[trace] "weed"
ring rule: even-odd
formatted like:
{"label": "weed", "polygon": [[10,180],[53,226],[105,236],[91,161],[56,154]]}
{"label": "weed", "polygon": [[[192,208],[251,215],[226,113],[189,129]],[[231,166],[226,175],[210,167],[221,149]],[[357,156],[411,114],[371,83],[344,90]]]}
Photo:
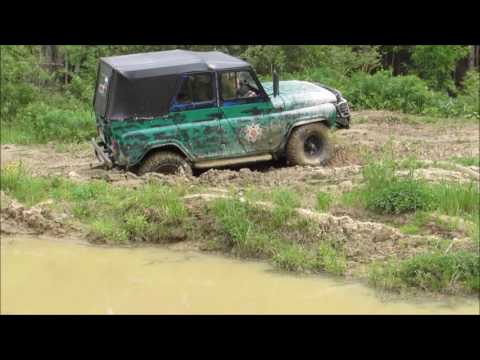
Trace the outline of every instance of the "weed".
{"label": "weed", "polygon": [[9,164],[2,168],[0,188],[7,193],[29,206],[30,206],[39,202],[47,199],[46,189],[48,189],[49,184],[49,180],[44,178],[33,177],[21,162],[16,164]]}
{"label": "weed", "polygon": [[344,275],[346,268],[346,260],[345,256],[342,251],[327,241],[323,242],[319,245],[317,255],[321,264],[323,269],[328,272],[338,275]]}
{"label": "weed", "polygon": [[281,247],[276,254],[272,258],[274,264],[279,268],[283,270],[295,272],[313,271],[317,271],[321,268],[321,264],[312,252],[299,245],[293,244],[288,244],[288,245]]}
{"label": "weed", "polygon": [[323,212],[328,211],[331,205],[333,200],[331,195],[328,193],[322,192],[318,192],[317,194],[316,201],[317,199],[316,205],[316,209],[319,211]]}
{"label": "weed", "polygon": [[430,185],[430,189],[434,202],[435,208],[440,212],[449,215],[477,214],[480,209],[480,191],[477,183],[463,184],[450,183],[444,182],[446,183]]}
{"label": "weed", "polygon": [[478,156],[474,157],[474,156],[470,157],[454,157],[450,158],[450,161],[465,166],[480,166],[480,157]]}
{"label": "weed", "polygon": [[454,293],[460,290],[465,290],[469,292],[477,292],[480,288],[480,265],[478,261],[478,255],[470,252],[460,251],[446,254],[438,251],[436,252],[420,254],[412,258],[401,261],[392,261],[384,265],[375,264],[370,267],[369,278],[371,283],[376,286],[388,289],[400,289],[408,287],[418,288],[428,291],[434,291],[448,293]]}

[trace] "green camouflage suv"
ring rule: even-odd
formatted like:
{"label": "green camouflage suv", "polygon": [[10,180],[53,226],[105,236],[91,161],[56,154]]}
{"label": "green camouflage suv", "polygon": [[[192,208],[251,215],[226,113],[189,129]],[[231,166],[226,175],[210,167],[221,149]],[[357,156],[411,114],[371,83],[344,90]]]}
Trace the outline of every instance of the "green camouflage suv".
{"label": "green camouflage suv", "polygon": [[280,81],[274,72],[273,82],[260,83],[251,65],[246,62],[220,52],[196,52],[176,50],[169,51],[101,58],[99,64],[94,102],[98,137],[92,141],[97,158],[109,167],[115,166],[134,171],[141,175],[149,172],[176,173],[180,172],[191,173],[193,168],[209,168],[251,163],[286,158],[288,165],[322,165],[332,156],[332,149],[328,139],[328,130],[332,128],[349,128],[350,114],[348,103],[339,92],[323,85],[300,81]]}

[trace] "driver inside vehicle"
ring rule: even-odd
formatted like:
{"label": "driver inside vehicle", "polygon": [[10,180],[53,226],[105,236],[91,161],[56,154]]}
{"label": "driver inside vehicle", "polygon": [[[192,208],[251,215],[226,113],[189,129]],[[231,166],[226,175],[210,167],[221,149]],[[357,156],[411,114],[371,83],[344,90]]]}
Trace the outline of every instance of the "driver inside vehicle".
{"label": "driver inside vehicle", "polygon": [[255,82],[249,72],[239,72],[237,78],[237,98],[248,98],[255,97],[259,95],[259,91],[257,86]]}

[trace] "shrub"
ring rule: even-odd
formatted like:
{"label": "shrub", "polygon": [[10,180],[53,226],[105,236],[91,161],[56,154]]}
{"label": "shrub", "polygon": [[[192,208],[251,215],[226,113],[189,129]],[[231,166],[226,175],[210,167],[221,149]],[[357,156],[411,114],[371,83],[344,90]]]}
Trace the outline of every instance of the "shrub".
{"label": "shrub", "polygon": [[[423,181],[414,178],[412,168],[406,177],[400,177],[396,175],[397,165],[393,158],[388,156],[378,162],[369,161],[363,169],[363,177],[365,181],[365,187],[362,192],[363,199],[367,208],[376,212],[387,214],[398,214],[420,210],[427,210],[431,208],[433,200],[427,184]],[[413,164],[413,162],[408,163]]]}
{"label": "shrub", "polygon": [[400,263],[397,270],[397,275],[400,280],[409,286],[418,287],[425,290],[446,291],[454,290],[458,285],[463,286],[470,290],[475,291],[480,290],[480,264],[478,260],[478,254],[462,251],[448,254],[438,253],[430,253],[419,255],[411,259],[406,260]]}
{"label": "shrub", "polygon": [[369,280],[372,285],[389,290],[400,290],[404,288],[417,288],[428,291],[436,291],[446,293],[457,293],[458,291],[477,292],[480,290],[480,265],[477,254],[470,252],[461,251],[447,254],[441,252],[425,253],[421,254],[409,259],[398,261],[391,261],[385,264],[381,264],[375,263],[370,266],[369,276]]}
{"label": "shrub", "polygon": [[18,115],[17,120],[25,131],[29,131],[36,142],[43,143],[54,140],[60,142],[78,142],[87,140],[95,135],[95,123],[91,113],[85,110],[76,109],[74,110],[66,110],[55,107],[42,102],[34,102],[25,107]]}
{"label": "shrub", "polygon": [[398,214],[420,210],[427,210],[431,207],[432,199],[431,195],[428,190],[427,186],[418,180],[411,179],[401,180],[394,181],[379,189],[370,189],[366,199],[366,207],[379,213],[392,214]]}
{"label": "shrub", "polygon": [[421,113],[430,102],[433,94],[428,89],[427,85],[420,79],[414,75],[394,77],[390,71],[379,71],[372,75],[361,72],[355,73],[351,78],[347,88],[344,89],[344,94],[351,103],[354,108],[380,109],[399,110],[408,113]]}

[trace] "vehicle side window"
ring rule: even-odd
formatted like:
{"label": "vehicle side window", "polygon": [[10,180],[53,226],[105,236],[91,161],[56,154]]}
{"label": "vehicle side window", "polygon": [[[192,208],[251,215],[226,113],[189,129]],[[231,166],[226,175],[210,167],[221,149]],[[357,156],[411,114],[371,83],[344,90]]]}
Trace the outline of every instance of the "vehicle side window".
{"label": "vehicle side window", "polygon": [[239,71],[233,72],[225,72],[221,74],[221,88],[222,100],[229,102],[232,101],[241,102],[251,102],[249,101],[241,101],[244,99],[251,99],[254,101],[259,101],[253,99],[260,97],[262,94],[256,82],[249,71]]}
{"label": "vehicle side window", "polygon": [[209,73],[197,74],[187,75],[183,77],[182,84],[175,100],[174,108],[180,109],[201,107],[207,103],[209,104],[215,101],[215,96],[213,87],[214,81],[213,74]]}

